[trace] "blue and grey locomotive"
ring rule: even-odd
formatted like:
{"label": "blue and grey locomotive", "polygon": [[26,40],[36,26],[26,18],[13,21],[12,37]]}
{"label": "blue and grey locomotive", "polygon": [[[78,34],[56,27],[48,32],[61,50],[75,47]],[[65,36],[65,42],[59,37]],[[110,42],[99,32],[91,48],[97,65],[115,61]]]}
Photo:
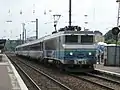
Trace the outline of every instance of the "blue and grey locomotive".
{"label": "blue and grey locomotive", "polygon": [[56,32],[55,32],[50,35],[46,36],[34,41],[20,45],[16,47],[16,52],[14,52],[18,55],[21,55],[26,56],[32,58],[38,59],[38,60],[47,64],[48,63],[49,63],[53,64],[62,69],[73,71],[83,72],[84,71],[90,71],[94,70],[93,64],[97,63],[96,62],[96,52],[95,39],[95,35],[93,31],[80,31],[79,29],[69,30],[69,28],[63,28]]}

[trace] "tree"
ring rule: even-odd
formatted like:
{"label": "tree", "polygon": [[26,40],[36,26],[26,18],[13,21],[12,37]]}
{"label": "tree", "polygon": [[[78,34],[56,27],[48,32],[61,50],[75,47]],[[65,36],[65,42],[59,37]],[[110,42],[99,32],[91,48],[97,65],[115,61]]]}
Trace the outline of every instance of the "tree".
{"label": "tree", "polygon": [[[112,30],[110,30],[104,35],[105,41],[105,43],[110,44],[116,44],[115,36],[112,34]],[[120,45],[120,41],[118,41],[118,45]]]}
{"label": "tree", "polygon": [[112,34],[112,30],[110,30],[104,35],[105,41],[111,40],[109,39],[114,39],[114,35]]}

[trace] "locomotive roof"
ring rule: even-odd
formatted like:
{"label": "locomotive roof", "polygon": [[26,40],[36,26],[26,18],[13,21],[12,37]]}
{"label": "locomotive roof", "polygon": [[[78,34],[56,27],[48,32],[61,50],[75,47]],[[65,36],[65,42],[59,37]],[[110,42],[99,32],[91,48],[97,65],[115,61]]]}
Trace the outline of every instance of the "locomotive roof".
{"label": "locomotive roof", "polygon": [[92,31],[60,31],[62,32],[58,32],[50,35],[45,36],[33,41],[20,45],[17,46],[17,48],[25,46],[27,46],[39,43],[46,40],[60,36],[65,35],[94,35],[96,34]]}

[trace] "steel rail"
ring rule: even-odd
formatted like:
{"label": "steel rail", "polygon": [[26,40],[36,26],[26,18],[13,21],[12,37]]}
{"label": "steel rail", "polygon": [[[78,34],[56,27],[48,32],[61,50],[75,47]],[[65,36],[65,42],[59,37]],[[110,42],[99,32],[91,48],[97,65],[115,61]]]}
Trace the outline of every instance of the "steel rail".
{"label": "steel rail", "polygon": [[40,71],[40,70],[35,68],[35,67],[29,65],[24,62],[19,60],[20,62],[33,69],[37,72],[43,75],[53,81],[60,86],[61,86],[65,89],[68,90],[72,90],[72,89],[65,85],[53,78],[42,71]]}
{"label": "steel rail", "polygon": [[83,77],[73,74],[68,74],[71,76],[75,77],[84,81],[86,81],[90,83],[95,84],[106,89],[111,90],[115,90],[111,87],[106,86],[103,84],[95,82]]}
{"label": "steel rail", "polygon": [[14,65],[19,68],[19,69],[29,80],[30,81],[31,81],[34,86],[35,86],[37,90],[42,90],[40,88],[29,76],[22,68],[11,59],[9,58]]}
{"label": "steel rail", "polygon": [[112,79],[109,79],[105,77],[97,75],[90,73],[84,73],[87,75],[101,79],[111,82],[116,84],[120,84],[120,82]]}

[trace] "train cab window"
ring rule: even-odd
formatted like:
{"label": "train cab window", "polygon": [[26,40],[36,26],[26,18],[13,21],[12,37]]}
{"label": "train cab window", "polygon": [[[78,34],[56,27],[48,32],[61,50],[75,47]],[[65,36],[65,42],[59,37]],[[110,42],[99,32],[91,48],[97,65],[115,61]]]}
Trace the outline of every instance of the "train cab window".
{"label": "train cab window", "polygon": [[93,37],[95,36],[91,35],[82,35],[81,38],[81,43],[93,43],[93,39],[94,41]]}
{"label": "train cab window", "polygon": [[65,43],[78,43],[78,35],[66,35],[65,38]]}

